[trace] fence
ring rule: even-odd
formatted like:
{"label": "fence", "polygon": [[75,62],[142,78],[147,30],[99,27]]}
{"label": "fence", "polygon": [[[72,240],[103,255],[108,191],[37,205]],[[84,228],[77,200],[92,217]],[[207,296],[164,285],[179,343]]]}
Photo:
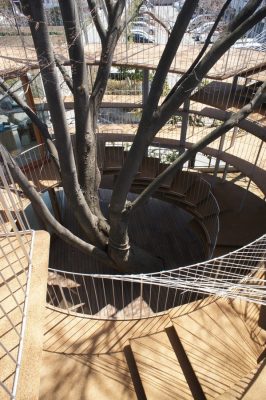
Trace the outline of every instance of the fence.
{"label": "fence", "polygon": [[34,232],[29,229],[27,218],[23,210],[23,197],[17,186],[14,182],[5,163],[5,160],[0,151],[0,246],[1,250],[0,255],[0,269],[1,285],[0,300],[1,320],[0,333],[1,365],[5,366],[0,368],[0,397],[15,399],[20,368],[20,364],[23,348],[24,333],[27,316],[27,304],[30,276],[31,278],[31,256],[34,237]]}

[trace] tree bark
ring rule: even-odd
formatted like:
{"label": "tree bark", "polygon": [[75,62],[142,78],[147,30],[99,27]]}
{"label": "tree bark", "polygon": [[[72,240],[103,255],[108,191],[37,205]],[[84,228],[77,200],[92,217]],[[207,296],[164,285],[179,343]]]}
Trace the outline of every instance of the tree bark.
{"label": "tree bark", "polygon": [[32,36],[38,59],[50,113],[56,139],[57,148],[61,169],[62,182],[66,197],[80,225],[91,243],[95,244],[101,248],[106,247],[106,237],[99,229],[98,219],[91,211],[87,204],[79,184],[76,169],[71,139],[68,131],[63,101],[55,68],[55,64],[44,12],[43,5],[41,0],[22,0],[23,13],[28,17]]}

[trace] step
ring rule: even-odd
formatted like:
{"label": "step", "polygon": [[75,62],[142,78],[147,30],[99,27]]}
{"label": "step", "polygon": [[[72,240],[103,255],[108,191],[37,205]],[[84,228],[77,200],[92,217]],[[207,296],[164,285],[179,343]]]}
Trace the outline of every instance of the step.
{"label": "step", "polygon": [[198,204],[207,198],[208,198],[210,190],[210,187],[208,183],[201,179],[199,179],[194,182],[194,184],[190,186],[186,193],[186,199],[192,203],[194,204]]}
{"label": "step", "polygon": [[[172,177],[174,176],[168,176],[161,185],[160,188],[170,189],[171,186],[174,178]],[[159,166],[158,174],[161,174],[165,169],[169,167],[169,164],[166,164],[160,163]]]}
{"label": "step", "polygon": [[202,227],[201,223],[195,218],[194,218],[189,222],[189,226],[191,229],[197,236],[200,240],[202,244],[203,248],[204,246],[206,256],[209,257],[209,252],[210,254],[209,248],[208,241],[207,243],[208,238],[206,236],[205,231]]}
{"label": "step", "polygon": [[158,175],[159,169],[160,160],[158,158],[150,157],[144,157],[141,164],[140,171],[139,175],[135,178],[134,182],[138,183],[138,182],[142,180],[149,179],[147,180],[153,179]]}
{"label": "step", "polygon": [[215,235],[215,231],[217,227],[217,221],[214,219],[220,217],[213,215],[213,216],[209,216],[203,219],[202,221],[202,225],[206,235],[209,243],[212,245],[214,245]]}
{"label": "step", "polygon": [[238,399],[253,400],[263,400],[266,392],[266,364],[265,360],[260,362],[257,366],[244,377],[239,380],[235,385],[227,391],[216,398],[216,400],[234,400]]}
{"label": "step", "polygon": [[139,375],[146,395],[147,399],[152,400],[165,400],[174,399],[191,400],[192,398],[191,392],[171,344],[165,331],[162,331],[148,336],[131,339],[130,344],[134,357]]}
{"label": "step", "polygon": [[104,318],[115,318],[116,312],[117,314],[117,309],[112,305],[111,304],[107,304],[106,306],[101,309],[98,313],[94,314],[94,317],[98,317],[99,319]]}
{"label": "step", "polygon": [[194,183],[197,178],[198,180],[198,178],[197,174],[195,174],[184,172],[178,172],[173,179],[172,184],[169,191],[174,192],[183,195],[187,194],[186,193],[189,189]]}
{"label": "step", "polygon": [[122,146],[107,146],[106,148],[105,146],[105,151],[103,169],[105,174],[111,174],[119,171],[121,168],[123,164],[124,160],[124,147]]}
{"label": "step", "polygon": [[216,206],[215,200],[211,196],[207,196],[204,201],[197,205],[197,210],[201,217],[204,218],[220,214]]}
{"label": "step", "polygon": [[172,318],[172,323],[185,350],[189,360],[207,399],[213,399],[225,392],[257,365],[257,357],[263,347],[258,344],[257,337],[252,336],[252,330],[235,310],[234,305],[238,301],[230,302],[224,299],[220,299],[215,302],[209,304],[205,307],[194,312],[188,315],[183,315],[176,318]]}
{"label": "step", "polygon": [[142,297],[138,297],[127,305],[122,309],[115,314],[115,318],[118,319],[122,319],[141,318],[150,317],[154,314],[152,310],[149,306],[143,299]]}
{"label": "step", "polygon": [[118,400],[138,400],[131,378],[125,357],[123,351],[104,354],[68,354],[44,352],[41,373],[41,379],[39,400],[109,400],[113,399]]}

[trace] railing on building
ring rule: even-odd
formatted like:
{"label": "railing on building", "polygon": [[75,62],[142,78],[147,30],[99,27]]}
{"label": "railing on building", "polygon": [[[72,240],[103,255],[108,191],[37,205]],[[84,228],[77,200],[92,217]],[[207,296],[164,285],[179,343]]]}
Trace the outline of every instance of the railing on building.
{"label": "railing on building", "polygon": [[[3,156],[0,151],[0,249],[1,247],[0,257],[1,299],[0,307],[1,313],[1,325],[0,329],[1,335],[0,341],[1,359],[5,361],[6,368],[1,369],[0,374],[0,397],[4,399],[7,395],[11,399],[15,400],[20,369],[21,357],[22,357],[25,325],[27,318],[27,306],[29,285],[31,274],[31,260],[34,232],[30,229],[27,218],[24,212],[23,199],[22,193],[18,187],[14,182]],[[10,369],[6,367],[10,365]]]}
{"label": "railing on building", "polygon": [[260,304],[266,304],[265,295],[265,284],[266,234],[252,243],[224,256],[204,262],[175,269],[151,274],[121,275],[85,274],[49,269],[48,290],[48,305],[64,312],[81,316],[99,319],[134,319],[147,318],[162,313],[168,312],[170,309],[202,299],[204,303],[208,296],[232,299],[236,298]]}

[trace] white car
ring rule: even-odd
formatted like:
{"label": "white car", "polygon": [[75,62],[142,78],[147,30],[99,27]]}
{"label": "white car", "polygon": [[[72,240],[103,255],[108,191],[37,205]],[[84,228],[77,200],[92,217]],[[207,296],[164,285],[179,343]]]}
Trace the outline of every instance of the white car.
{"label": "white car", "polygon": [[190,21],[188,28],[188,32],[190,32],[194,30],[199,28],[208,22],[210,22],[214,23],[215,18],[216,18],[214,14],[200,14],[202,15],[198,15]]}
{"label": "white car", "polygon": [[192,37],[193,38],[197,38],[199,35],[204,34],[208,34],[214,24],[214,21],[212,21],[203,24],[196,28],[191,31]]}
{"label": "white car", "polygon": [[132,23],[132,30],[136,29],[139,30],[143,30],[150,34],[154,34],[154,30],[153,27],[150,26],[147,22],[143,21],[137,21]]}
{"label": "white car", "polygon": [[[211,43],[215,42],[220,36],[221,34],[221,32],[217,30],[215,30],[212,35],[210,40],[210,44]],[[199,35],[198,35],[197,39],[199,42],[200,43],[205,43],[206,40],[209,32],[207,33],[203,33]]]}
{"label": "white car", "polygon": [[129,39],[131,39],[136,43],[154,43],[155,41],[154,37],[143,30],[137,29],[132,29],[129,36]]}
{"label": "white car", "polygon": [[262,32],[256,35],[252,38],[245,37],[238,40],[237,40],[233,46],[235,48],[239,48],[252,49],[260,51],[266,51],[266,30],[263,30]]}

